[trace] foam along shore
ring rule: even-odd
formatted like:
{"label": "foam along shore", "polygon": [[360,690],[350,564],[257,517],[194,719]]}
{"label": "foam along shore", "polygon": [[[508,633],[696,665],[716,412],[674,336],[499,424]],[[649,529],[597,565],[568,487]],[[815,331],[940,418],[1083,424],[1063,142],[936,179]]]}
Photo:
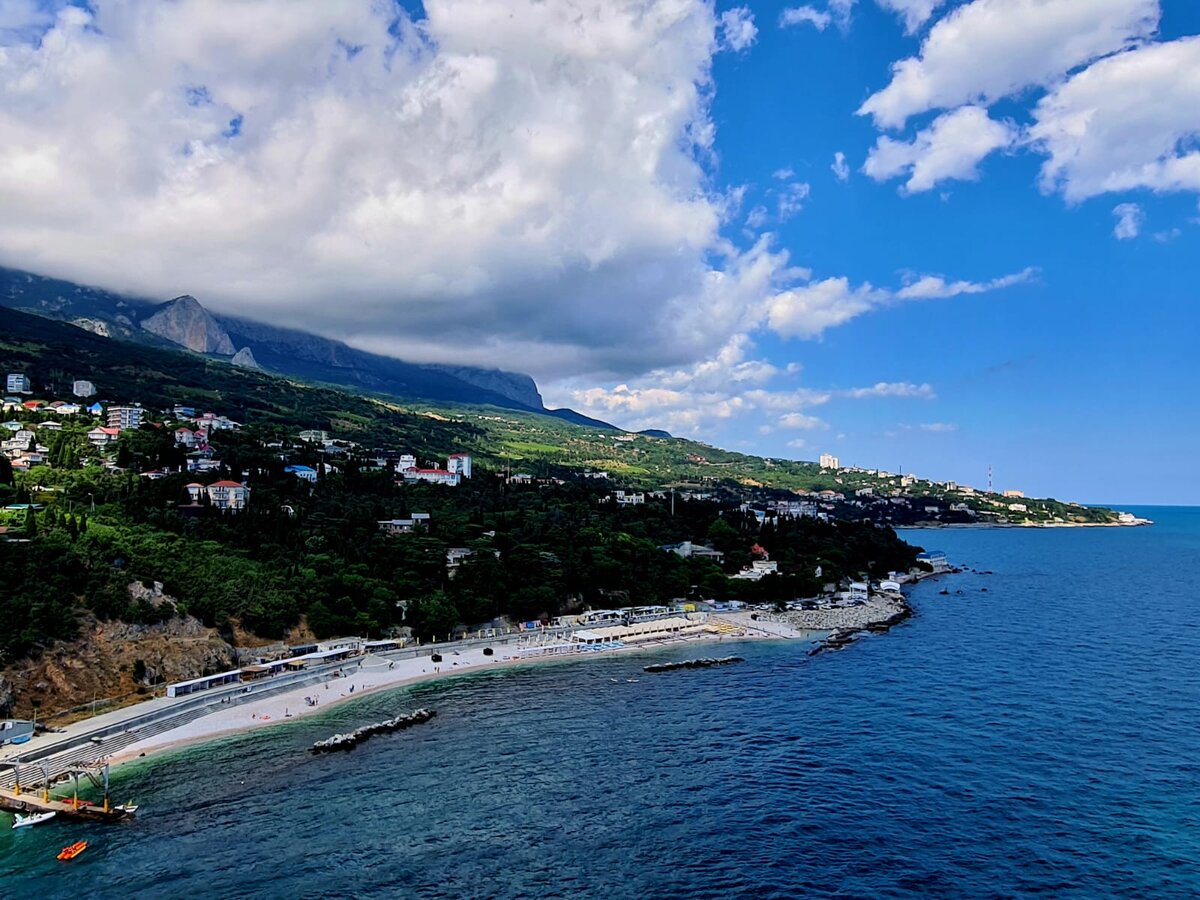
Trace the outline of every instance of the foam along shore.
{"label": "foam along shore", "polygon": [[337,677],[262,698],[261,702],[242,702],[197,718],[183,725],[131,744],[111,757],[110,763],[117,764],[139,757],[216,738],[259,729],[313,715],[333,705],[376,692],[456,676],[556,661],[583,660],[688,643],[764,639],[806,639],[812,634],[780,623],[759,623],[740,616],[726,624],[724,630],[708,630],[616,648],[568,654],[520,655],[519,651],[498,649],[486,656],[482,647],[460,650],[440,649],[441,662],[433,662],[429,655],[395,660],[380,656],[363,656],[348,661]]}

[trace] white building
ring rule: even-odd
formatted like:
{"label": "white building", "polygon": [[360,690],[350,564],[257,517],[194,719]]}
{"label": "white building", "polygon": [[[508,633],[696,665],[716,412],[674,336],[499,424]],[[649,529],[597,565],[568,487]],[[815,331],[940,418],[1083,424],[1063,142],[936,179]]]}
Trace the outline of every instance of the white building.
{"label": "white building", "polygon": [[242,483],[225,480],[216,482],[207,486],[196,483],[185,486],[193,503],[198,501],[202,492],[206,493],[212,506],[220,510],[238,511],[244,509],[248,504],[250,488]]}
{"label": "white building", "polygon": [[402,473],[405,481],[414,482],[422,482],[455,486],[459,485],[461,478],[460,473],[439,469],[429,469],[409,468]]}
{"label": "white building", "polygon": [[311,443],[324,443],[329,440],[329,435],[327,431],[314,429],[312,430],[304,430],[299,433],[299,439]]}
{"label": "white building", "polygon": [[141,425],[143,412],[142,408],[137,406],[110,406],[107,410],[107,423],[110,428],[129,429],[137,429]]}
{"label": "white building", "polygon": [[630,506],[643,505],[645,501],[645,494],[640,492],[636,493],[628,493],[622,490],[614,492],[613,497],[618,506]]}
{"label": "white building", "polygon": [[90,397],[96,395],[96,389],[93,383],[87,380],[74,380],[72,389],[74,396],[82,398]]}
{"label": "white building", "polygon": [[119,437],[120,429],[108,427],[98,427],[91,430],[87,433],[88,440],[95,446],[103,446],[114,441]]}
{"label": "white building", "polygon": [[1021,499],[1025,496],[1022,490],[1005,490],[1002,495],[1006,498]]}
{"label": "white building", "polygon": [[472,458],[470,454],[464,453],[456,453],[449,456],[446,469],[450,472],[459,474],[463,478],[470,479],[472,470]]}
{"label": "white building", "polygon": [[396,473],[402,473],[408,470],[417,468],[417,460],[414,454],[404,454],[399,457],[395,466]]}
{"label": "white building", "polygon": [[742,569],[738,574],[732,577],[739,579],[757,581],[769,574],[778,574],[778,562],[770,560],[754,560],[750,567]]}
{"label": "white building", "polygon": [[11,373],[7,375],[6,384],[6,388],[7,392],[17,394],[26,394],[31,393],[32,388],[30,379],[22,373]]}
{"label": "white building", "polygon": [[836,469],[840,468],[840,461],[837,457],[827,453],[822,453],[819,458],[819,464],[822,469]]}

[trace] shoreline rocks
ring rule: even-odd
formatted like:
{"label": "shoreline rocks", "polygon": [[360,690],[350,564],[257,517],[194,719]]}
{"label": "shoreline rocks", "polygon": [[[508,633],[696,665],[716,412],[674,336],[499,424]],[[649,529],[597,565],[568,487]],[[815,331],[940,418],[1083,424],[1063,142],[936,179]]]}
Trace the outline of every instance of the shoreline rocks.
{"label": "shoreline rocks", "polygon": [[735,656],[716,658],[707,657],[684,661],[653,664],[644,666],[643,671],[649,673],[661,673],[686,669],[699,669],[736,664],[744,661],[743,657]]}
{"label": "shoreline rocks", "polygon": [[362,727],[352,732],[336,734],[327,739],[315,742],[309,750],[315,754],[351,750],[377,734],[390,733],[424,723],[436,716],[436,711],[422,708],[412,713]]}

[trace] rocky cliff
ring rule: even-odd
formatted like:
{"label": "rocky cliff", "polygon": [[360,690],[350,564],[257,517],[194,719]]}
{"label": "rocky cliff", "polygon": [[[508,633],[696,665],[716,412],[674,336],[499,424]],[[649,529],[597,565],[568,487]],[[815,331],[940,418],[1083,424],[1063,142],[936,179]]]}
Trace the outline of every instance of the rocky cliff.
{"label": "rocky cliff", "polygon": [[524,374],[508,372],[500,370],[448,365],[438,365],[427,367],[450,375],[467,383],[501,395],[536,410],[543,410],[543,400],[532,377]]}
{"label": "rocky cliff", "polygon": [[143,329],[196,352],[232,356],[235,352],[235,347],[229,335],[213,317],[195,298],[189,295],[183,295],[159,306],[154,313],[140,322]]}
{"label": "rocky cliff", "polygon": [[215,632],[192,617],[177,617],[156,625],[141,625],[99,621],[88,615],[75,642],[51,644],[36,660],[22,660],[0,673],[0,694],[5,693],[5,683],[10,686],[9,706],[16,717],[31,718],[37,701],[39,719],[98,700],[123,697],[122,702],[132,702],[154,682],[184,680],[236,667],[235,650]]}

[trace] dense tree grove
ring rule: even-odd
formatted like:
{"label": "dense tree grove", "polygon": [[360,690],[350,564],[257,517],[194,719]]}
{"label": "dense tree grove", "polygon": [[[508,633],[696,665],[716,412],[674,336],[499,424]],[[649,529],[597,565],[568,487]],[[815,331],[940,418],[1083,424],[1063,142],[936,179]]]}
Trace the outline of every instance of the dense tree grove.
{"label": "dense tree grove", "polygon": [[[50,639],[70,636],[80,604],[103,616],[148,622],[171,611],[129,601],[127,583],[159,581],[186,611],[217,627],[233,619],[264,637],[279,636],[303,616],[318,636],[346,633],[380,635],[397,626],[410,626],[421,636],[443,636],[458,624],[480,624],[504,614],[525,621],[576,609],[658,603],[686,597],[772,601],[814,595],[823,583],[871,570],[876,573],[912,566],[915,551],[888,530],[870,524],[770,518],[764,526],[728,503],[697,501],[651,501],[639,506],[618,507],[599,483],[571,478],[517,486],[486,470],[458,486],[397,485],[391,472],[342,458],[313,485],[284,471],[284,462],[248,430],[214,438],[228,475],[248,473],[252,491],[249,509],[234,514],[207,507],[184,509],[188,476],[179,473],[153,481],[125,471],[35,469],[18,479],[45,508],[34,521],[29,543],[0,543],[0,614],[11,624],[0,641],[0,654],[12,657]],[[781,574],[754,582],[727,578],[750,561],[755,543],[780,563]],[[710,544],[726,554],[723,567],[660,549],[685,540]],[[385,536],[377,522],[428,511],[431,525],[412,534]],[[138,432],[127,453],[156,461],[174,449]],[[472,550],[450,575],[445,552],[454,546]],[[293,453],[288,462],[321,463]]]}

